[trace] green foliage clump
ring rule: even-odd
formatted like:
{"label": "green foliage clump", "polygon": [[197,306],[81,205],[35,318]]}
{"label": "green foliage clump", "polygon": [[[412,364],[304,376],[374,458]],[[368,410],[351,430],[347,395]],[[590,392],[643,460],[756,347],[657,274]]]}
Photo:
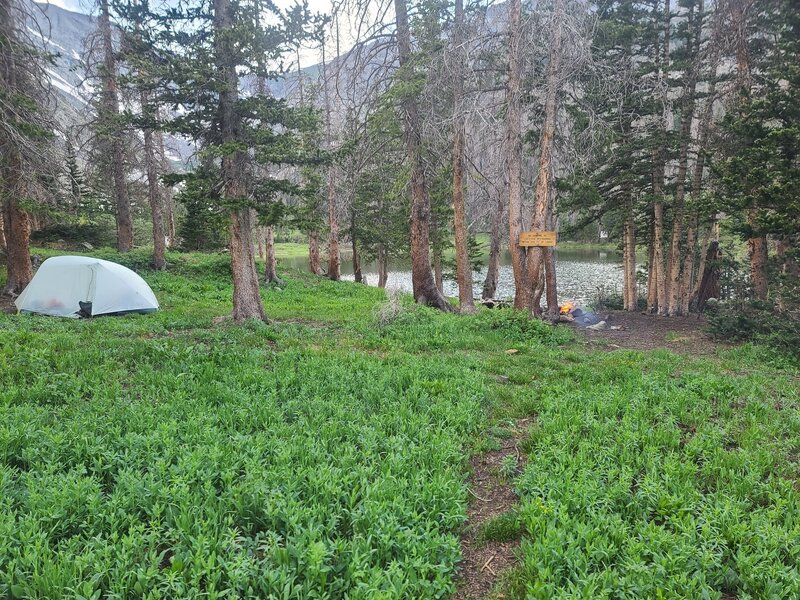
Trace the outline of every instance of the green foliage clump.
{"label": "green foliage clump", "polygon": [[786,350],[797,350],[800,346],[800,314],[794,311],[777,312],[770,304],[754,301],[742,301],[730,303],[710,303],[707,311],[708,317],[708,330],[716,338],[733,341],[754,341]]}
{"label": "green foliage clump", "polygon": [[176,201],[182,204],[186,209],[186,213],[179,225],[179,232],[183,247],[188,250],[217,250],[224,247],[228,242],[228,215],[220,206],[221,201],[212,176],[214,169],[198,169],[196,176],[188,178],[185,186],[176,196]]}
{"label": "green foliage clump", "polygon": [[505,542],[515,540],[520,538],[523,532],[523,527],[522,522],[519,516],[514,510],[500,515],[485,522],[481,527],[477,537],[479,542],[485,543],[492,542]]}
{"label": "green foliage clump", "polygon": [[479,331],[492,331],[506,341],[520,343],[537,343],[549,346],[554,346],[568,342],[573,338],[569,328],[554,326],[537,319],[532,319],[525,311],[509,310],[504,309],[492,310],[480,310],[473,319],[473,327]]}

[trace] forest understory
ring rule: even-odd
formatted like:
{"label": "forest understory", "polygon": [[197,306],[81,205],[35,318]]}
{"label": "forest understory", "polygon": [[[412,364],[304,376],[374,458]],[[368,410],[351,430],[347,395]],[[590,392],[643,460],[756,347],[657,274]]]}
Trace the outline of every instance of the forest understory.
{"label": "forest understory", "polygon": [[[388,304],[384,290],[293,272],[280,272],[284,285],[261,288],[271,323],[220,321],[231,310],[230,267],[226,255],[168,253],[169,272],[149,271],[146,250],[116,257],[145,276],[163,307],[154,315],[71,320],[1,314],[0,323],[0,596],[16,598],[196,597],[371,598],[564,598],[568,597],[797,598],[800,404],[796,356],[753,344],[711,347],[701,355],[678,320],[664,319],[663,348],[631,350],[610,331],[585,336],[565,325],[554,327],[511,310],[480,310],[473,316],[450,314],[419,306],[406,296]],[[468,538],[476,553],[461,549]]]}

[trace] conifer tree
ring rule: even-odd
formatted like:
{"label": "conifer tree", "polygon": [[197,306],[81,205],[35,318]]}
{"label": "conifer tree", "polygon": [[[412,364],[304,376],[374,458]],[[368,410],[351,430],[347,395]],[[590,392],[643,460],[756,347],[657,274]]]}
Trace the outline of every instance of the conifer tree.
{"label": "conifer tree", "polygon": [[30,208],[40,196],[42,176],[52,159],[48,155],[53,126],[45,109],[47,97],[47,80],[43,66],[50,58],[35,47],[26,34],[27,10],[39,10],[34,6],[11,0],[3,0],[0,4],[0,209],[6,258],[7,280],[2,292],[13,295],[20,294],[33,276],[29,246],[31,229]]}
{"label": "conifer tree", "polygon": [[303,149],[298,142],[298,132],[314,126],[315,119],[309,111],[291,108],[286,101],[266,95],[243,96],[240,92],[242,78],[263,78],[273,80],[280,76],[280,59],[302,39],[309,38],[318,20],[299,4],[284,12],[266,0],[206,0],[192,5],[148,7],[139,20],[142,40],[159,59],[146,68],[156,85],[157,102],[183,109],[162,121],[159,127],[200,141],[205,167],[172,179],[194,180],[201,179],[215,192],[215,204],[227,215],[233,282],[233,317],[235,321],[266,318],[261,300],[252,241],[254,213],[268,211],[282,194],[301,194],[303,189],[288,179],[267,177],[255,165],[294,165],[318,159],[318,149]]}

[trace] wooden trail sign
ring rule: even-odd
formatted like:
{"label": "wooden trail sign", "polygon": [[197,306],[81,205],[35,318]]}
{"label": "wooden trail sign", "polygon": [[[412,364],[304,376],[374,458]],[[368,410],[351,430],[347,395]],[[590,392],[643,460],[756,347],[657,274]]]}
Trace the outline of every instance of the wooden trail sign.
{"label": "wooden trail sign", "polygon": [[521,232],[519,238],[519,246],[524,247],[554,247],[556,244],[556,231],[530,231],[528,232]]}

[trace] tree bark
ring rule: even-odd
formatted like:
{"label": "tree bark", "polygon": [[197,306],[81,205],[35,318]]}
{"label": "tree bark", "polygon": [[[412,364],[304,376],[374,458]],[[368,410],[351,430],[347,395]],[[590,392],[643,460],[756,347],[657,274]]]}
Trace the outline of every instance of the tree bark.
{"label": "tree bark", "polygon": [[[166,238],[166,247],[173,247],[177,242],[177,237],[173,196],[171,191],[162,187],[162,196],[164,212],[164,226]],[[159,168],[164,172],[169,170],[169,165],[166,156],[164,145],[164,137],[163,132],[154,132],[158,154]]]}
{"label": "tree bark", "polygon": [[31,229],[29,215],[19,206],[19,198],[25,198],[25,185],[21,170],[22,166],[22,160],[18,151],[13,148],[9,148],[5,156],[0,159],[2,182],[0,190],[3,211],[2,218],[6,248],[7,281],[3,289],[4,294],[16,296],[22,292],[32,278],[32,266],[29,246]]}
{"label": "tree bark", "polygon": [[[163,199],[158,177],[156,156],[152,129],[146,128],[143,133],[148,187],[148,198],[151,211],[154,244],[153,263],[153,269],[162,270],[166,267],[166,238],[164,230],[163,207]],[[142,92],[142,103],[143,107],[146,100],[146,93]]]}
{"label": "tree bark", "polygon": [[[532,227],[534,231],[547,230],[548,216],[551,211],[551,176],[557,108],[558,81],[560,69],[564,0],[557,0],[554,13],[555,29],[552,33],[547,76],[543,127],[539,148],[539,163],[534,198],[534,209]],[[546,277],[552,285],[548,286],[547,299],[549,317],[554,318],[558,312],[555,267],[551,249],[535,247],[529,249],[526,267],[528,274],[527,278],[529,282],[537,282],[544,259],[550,264]],[[540,310],[538,305],[526,307],[536,314]]]}
{"label": "tree bark", "polygon": [[463,0],[455,0],[455,16],[453,42],[454,48],[453,56],[454,60],[453,77],[454,113],[453,166],[453,198],[456,268],[456,274],[459,292],[459,306],[462,313],[475,313],[472,272],[469,257],[468,230],[466,216],[463,179],[465,144],[465,124],[463,100],[464,88],[464,65],[467,59],[464,49],[464,11]]}
{"label": "tree bark", "polygon": [[708,299],[711,298],[719,298],[720,293],[719,286],[719,280],[720,268],[718,263],[720,258],[719,243],[715,241],[709,245],[704,262],[705,266],[697,295],[697,308],[699,312],[703,312]]}
{"label": "tree bark", "polygon": [[433,253],[433,270],[435,283],[437,288],[440,293],[443,293],[443,268],[442,251],[438,248],[434,248]]}
{"label": "tree bark", "polygon": [[681,273],[681,277],[677,285],[679,288],[678,292],[679,306],[676,314],[688,315],[691,298],[690,292],[694,275],[694,265],[697,252],[697,230],[699,219],[698,211],[694,209],[687,227],[686,242],[686,246]]}
{"label": "tree bark", "polygon": [[530,310],[532,298],[532,291],[526,268],[526,254],[519,245],[519,240],[523,227],[522,202],[522,140],[521,93],[522,65],[521,42],[521,0],[509,0],[508,48],[507,52],[508,74],[505,93],[506,107],[506,127],[504,143],[505,183],[508,195],[509,246],[515,283],[514,308]]}
{"label": "tree bark", "polygon": [[[431,270],[430,257],[430,200],[427,189],[422,152],[421,126],[416,98],[411,93],[406,93],[401,102],[404,118],[404,130],[407,152],[411,169],[411,182],[412,202],[410,222],[410,238],[413,294],[416,302],[451,312],[452,308],[438,289]],[[396,34],[400,71],[405,79],[409,79],[409,61],[411,57],[411,45],[406,0],[394,0],[397,24]]]}
{"label": "tree bark", "polygon": [[[262,304],[251,236],[252,232],[251,208],[244,206],[231,211],[230,236],[230,249],[233,279],[233,320],[239,322],[248,319],[267,320]],[[214,26],[217,75],[223,84],[219,93],[218,115],[221,141],[223,145],[238,141],[241,124],[235,110],[235,104],[238,98],[239,80],[236,70],[235,49],[230,34],[232,26],[231,13],[231,0],[214,0]],[[246,155],[239,150],[222,156],[222,194],[228,204],[241,203],[246,196],[245,181],[245,169]]]}
{"label": "tree bark", "polygon": [[283,284],[277,273],[277,261],[275,252],[274,235],[273,227],[271,226],[266,227],[265,244],[265,280],[267,284]]}
{"label": "tree bark", "polygon": [[495,298],[499,278],[500,264],[501,241],[503,218],[503,193],[498,194],[496,208],[493,217],[490,238],[490,249],[487,267],[487,272],[482,291],[482,299],[486,300]]}
{"label": "tree bark", "polygon": [[355,223],[355,209],[351,206],[351,225],[350,230],[352,254],[352,260],[354,276],[354,282],[359,283],[364,283],[364,279],[362,271],[360,254],[357,241]]}
{"label": "tree bark", "polygon": [[[555,252],[553,247],[545,247],[544,251],[545,283],[546,293],[547,315],[550,320],[554,322],[559,318],[559,309],[557,295],[557,280],[555,256]],[[555,225],[553,219],[553,205],[551,199],[548,203],[547,226],[549,230],[555,230]],[[551,188],[550,197],[552,199],[554,195],[554,190]]]}
{"label": "tree bark", "polygon": [[657,310],[657,293],[658,289],[657,280],[657,267],[655,261],[655,227],[653,221],[650,227],[650,235],[648,253],[648,270],[647,293],[647,312],[653,315]]}
{"label": "tree bark", "polygon": [[[751,283],[755,297],[760,300],[765,301],[768,296],[768,287],[767,272],[768,252],[766,236],[760,235],[755,235],[747,240],[748,252],[750,263],[750,267]],[[757,218],[758,212],[758,208],[752,207],[747,210],[747,222],[752,231],[758,231]]]}
{"label": "tree bark", "polygon": [[690,295],[690,307],[692,310],[696,310],[698,297],[703,275],[705,272],[705,268],[707,257],[707,250],[710,246],[711,235],[715,227],[713,220],[706,231],[700,244],[699,252],[700,256],[697,272],[693,289]]}
{"label": "tree bark", "polygon": [[109,11],[109,0],[100,0],[100,13],[98,21],[103,44],[103,89],[100,116],[101,126],[106,130],[103,135],[108,143],[116,208],[117,238],[117,248],[119,252],[129,252],[133,247],[133,227],[125,168],[125,156],[123,134],[119,125],[119,106],[116,65]]}
{"label": "tree bark", "polygon": [[[23,170],[23,157],[14,141],[6,138],[0,138],[0,219],[3,228],[0,233],[6,253],[7,281],[1,293],[18,296],[32,279],[32,269],[29,245],[31,228],[29,216],[19,204],[19,200],[27,196],[27,187]],[[3,87],[2,94],[16,93],[23,81],[22,74],[17,72],[22,66],[18,65],[11,47],[17,43],[17,25],[11,3],[5,2],[0,4],[0,39],[7,54],[2,62],[3,69],[0,73],[0,81]],[[0,116],[4,120],[11,120],[15,117],[3,111]]]}
{"label": "tree bark", "polygon": [[381,243],[378,247],[377,254],[378,280],[377,284],[379,288],[385,288],[388,281],[388,255],[384,246]]}
{"label": "tree bark", "polygon": [[[656,299],[655,308],[655,312],[660,315],[666,316],[668,307],[667,302],[667,281],[664,257],[663,241],[664,221],[664,208],[663,201],[656,200],[654,206],[653,254],[654,276],[654,281],[656,288],[655,295]],[[661,187],[653,185],[656,195],[661,195]]]}
{"label": "tree bark", "polygon": [[332,280],[339,281],[341,273],[340,263],[339,232],[337,210],[335,167],[331,165],[328,172],[328,190],[327,194],[328,204],[328,218],[329,226],[328,249],[328,269],[327,276]]}
{"label": "tree bark", "polygon": [[320,264],[319,235],[317,230],[309,232],[309,268],[310,272],[316,275],[322,275],[322,270]]}
{"label": "tree bark", "polygon": [[5,253],[6,249],[6,242],[4,228],[3,212],[4,211],[0,210],[0,247]]}
{"label": "tree bark", "polygon": [[635,220],[633,200],[630,190],[626,191],[626,212],[624,224],[623,239],[624,273],[624,292],[623,296],[624,302],[624,309],[631,312],[638,310],[637,282],[636,281],[636,249]]}

